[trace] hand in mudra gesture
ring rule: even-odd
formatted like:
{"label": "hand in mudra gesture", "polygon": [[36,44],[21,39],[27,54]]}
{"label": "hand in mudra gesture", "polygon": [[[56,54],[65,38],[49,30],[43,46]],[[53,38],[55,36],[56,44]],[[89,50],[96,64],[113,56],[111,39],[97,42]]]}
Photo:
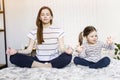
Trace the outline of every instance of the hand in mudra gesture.
{"label": "hand in mudra gesture", "polygon": [[7,48],[6,53],[6,54],[11,55],[13,55],[17,53],[17,50],[16,50],[12,48]]}
{"label": "hand in mudra gesture", "polygon": [[113,43],[113,39],[110,37],[112,36],[108,37],[107,38],[107,42],[106,40],[107,44],[112,44]]}
{"label": "hand in mudra gesture", "polygon": [[69,46],[70,47],[66,48],[65,52],[69,54],[72,54],[73,52],[73,48]]}
{"label": "hand in mudra gesture", "polygon": [[76,50],[76,52],[81,53],[83,51],[84,47],[81,45],[77,45]]}

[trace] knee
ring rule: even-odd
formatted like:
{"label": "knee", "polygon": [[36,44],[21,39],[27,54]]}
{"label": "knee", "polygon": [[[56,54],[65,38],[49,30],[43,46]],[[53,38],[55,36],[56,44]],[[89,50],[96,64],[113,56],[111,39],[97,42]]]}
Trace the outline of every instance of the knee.
{"label": "knee", "polygon": [[70,63],[72,59],[72,55],[67,56],[64,60],[63,58],[64,62],[63,60],[64,64],[64,66],[62,67],[64,67],[69,64],[70,64]]}
{"label": "knee", "polygon": [[71,61],[72,59],[72,55],[64,54],[63,54],[59,56],[60,57],[51,61],[52,67],[59,68],[63,68],[68,65]]}
{"label": "knee", "polygon": [[106,57],[104,57],[104,61],[106,62],[110,62],[110,58]]}
{"label": "knee", "polygon": [[67,63],[65,64],[69,64],[70,63],[72,59],[72,55],[70,54],[64,53],[62,57],[62,61],[63,60]]}
{"label": "knee", "polygon": [[16,59],[15,55],[11,55],[9,59],[12,64],[15,64]]}
{"label": "knee", "polygon": [[73,62],[77,65],[79,63],[80,59],[79,57],[75,57],[73,60]]}
{"label": "knee", "polygon": [[106,66],[110,64],[110,58],[106,57],[103,58],[103,59],[105,63]]}
{"label": "knee", "polygon": [[9,61],[13,64],[17,64],[20,58],[21,58],[20,56],[19,58],[20,54],[13,54],[15,55],[11,55],[9,60],[11,60]]}

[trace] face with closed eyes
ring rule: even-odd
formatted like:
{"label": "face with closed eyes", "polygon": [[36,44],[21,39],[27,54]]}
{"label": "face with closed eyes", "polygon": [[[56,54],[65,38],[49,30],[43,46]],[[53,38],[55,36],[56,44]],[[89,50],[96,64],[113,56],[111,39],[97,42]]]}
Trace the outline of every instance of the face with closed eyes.
{"label": "face with closed eyes", "polygon": [[40,16],[40,20],[41,20],[43,24],[50,24],[50,20],[52,20],[52,17],[49,10],[47,9],[43,9],[41,12]]}
{"label": "face with closed eyes", "polygon": [[96,31],[92,31],[92,33],[91,31],[87,37],[86,35],[87,42],[90,44],[95,44],[96,43],[98,39],[97,32]]}

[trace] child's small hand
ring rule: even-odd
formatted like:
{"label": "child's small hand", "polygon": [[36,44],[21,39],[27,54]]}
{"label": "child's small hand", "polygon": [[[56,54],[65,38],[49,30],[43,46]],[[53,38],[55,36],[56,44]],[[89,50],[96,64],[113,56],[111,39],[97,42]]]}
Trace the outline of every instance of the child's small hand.
{"label": "child's small hand", "polygon": [[107,44],[112,44],[113,43],[113,39],[110,37],[112,36],[108,37],[107,38]]}
{"label": "child's small hand", "polygon": [[77,44],[76,51],[76,52],[81,53],[83,51],[84,47],[81,45],[82,46],[78,45]]}

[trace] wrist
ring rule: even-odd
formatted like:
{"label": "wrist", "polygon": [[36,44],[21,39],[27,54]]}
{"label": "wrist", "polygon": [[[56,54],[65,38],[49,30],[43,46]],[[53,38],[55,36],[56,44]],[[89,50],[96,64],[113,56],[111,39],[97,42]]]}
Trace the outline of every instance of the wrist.
{"label": "wrist", "polygon": [[16,50],[16,53],[19,53],[19,50]]}

